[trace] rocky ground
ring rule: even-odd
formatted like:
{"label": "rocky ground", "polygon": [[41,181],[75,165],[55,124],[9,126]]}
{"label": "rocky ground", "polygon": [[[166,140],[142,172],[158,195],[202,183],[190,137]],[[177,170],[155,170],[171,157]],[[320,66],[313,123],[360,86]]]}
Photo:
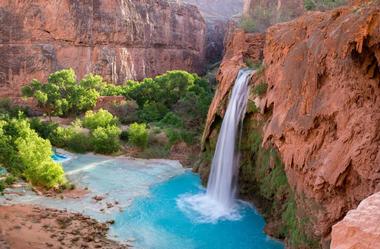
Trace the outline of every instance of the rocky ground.
{"label": "rocky ground", "polygon": [[129,248],[131,245],[121,245],[107,238],[107,233],[109,224],[101,223],[80,214],[70,213],[66,211],[51,209],[28,205],[16,205],[12,206],[0,206],[0,249],[35,249],[50,248],[63,249],[68,248],[72,249],[81,248],[92,248],[115,249]]}

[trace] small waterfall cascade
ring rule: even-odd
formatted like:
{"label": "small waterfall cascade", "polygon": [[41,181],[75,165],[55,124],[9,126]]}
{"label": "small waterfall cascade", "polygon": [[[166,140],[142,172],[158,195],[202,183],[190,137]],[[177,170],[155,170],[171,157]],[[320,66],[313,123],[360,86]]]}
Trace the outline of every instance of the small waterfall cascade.
{"label": "small waterfall cascade", "polygon": [[237,183],[239,158],[239,154],[237,146],[240,138],[241,125],[245,115],[246,111],[248,96],[248,84],[253,71],[248,69],[241,69],[235,82],[225,115],[222,124],[217,143],[213,159],[207,187],[207,196],[227,208],[232,208],[234,201],[237,187]]}
{"label": "small waterfall cascade", "polygon": [[195,195],[185,195],[178,199],[177,204],[183,211],[198,222],[207,223],[214,223],[221,219],[232,220],[240,219],[239,208],[236,202],[235,197],[237,186],[239,156],[238,145],[241,133],[241,125],[245,115],[248,99],[248,83],[254,71],[249,69],[241,69],[234,84],[231,95],[222,124],[217,143],[216,148],[212,162],[207,189],[206,193]]}

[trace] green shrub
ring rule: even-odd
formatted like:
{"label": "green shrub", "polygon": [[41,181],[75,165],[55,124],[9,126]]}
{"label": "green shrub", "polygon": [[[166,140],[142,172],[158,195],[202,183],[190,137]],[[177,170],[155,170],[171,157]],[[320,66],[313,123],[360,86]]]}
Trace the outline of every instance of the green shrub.
{"label": "green shrub", "polygon": [[101,96],[121,96],[125,95],[125,91],[126,91],[124,86],[115,85],[113,84],[108,84],[104,86],[100,91]]}
{"label": "green shrub", "polygon": [[152,122],[161,120],[166,114],[169,110],[168,109],[164,104],[157,102],[146,102],[143,106],[142,110],[140,111],[139,112],[139,118],[144,121],[147,122]]}
{"label": "green shrub", "polygon": [[75,132],[70,135],[72,136],[69,136],[67,141],[65,141],[66,145],[67,148],[71,151],[77,153],[85,153],[93,150],[93,142],[89,136],[89,135],[83,133],[78,131],[73,131]]}
{"label": "green shrub", "polygon": [[171,145],[175,144],[180,141],[182,141],[182,139],[181,132],[179,130],[171,128],[169,128],[165,130],[165,132],[169,140],[169,142]]}
{"label": "green shrub", "polygon": [[307,10],[327,10],[332,9],[338,7],[347,3],[347,0],[304,0],[304,8]]}
{"label": "green shrub", "polygon": [[70,127],[67,128],[59,127],[50,135],[50,140],[53,145],[62,148],[64,148],[69,146],[69,142],[72,138],[76,132],[74,128]]}
{"label": "green shrub", "polygon": [[267,92],[268,86],[269,85],[265,82],[262,82],[260,83],[254,87],[254,90],[253,90],[255,94],[259,95],[257,96],[261,96],[263,95]]}
{"label": "green shrub", "polygon": [[247,67],[252,68],[256,67],[255,66],[255,65],[254,61],[250,58],[249,57],[247,58],[248,57],[244,58],[244,63],[245,63]]}
{"label": "green shrub", "polygon": [[2,194],[5,189],[6,186],[3,180],[0,180],[0,194]]}
{"label": "green shrub", "polygon": [[168,112],[164,117],[159,123],[159,125],[161,128],[164,127],[170,127],[179,128],[183,127],[183,120],[176,114],[172,112]]}
{"label": "green shrub", "polygon": [[118,117],[121,123],[125,124],[129,124],[138,121],[138,109],[139,107],[135,101],[131,100],[128,100],[124,102],[126,103],[118,104],[114,104],[112,107],[112,113]]}
{"label": "green shrub", "polygon": [[[22,167],[19,169],[24,177],[34,185],[42,186],[48,188],[59,186],[61,184],[65,181],[64,172],[61,165],[55,163],[51,158],[52,150],[50,142],[38,136],[36,132],[30,128],[29,123],[25,120],[20,120],[12,119],[8,124],[3,126],[3,134],[4,136],[4,131],[13,137],[11,144],[15,152],[15,158],[17,163],[21,163]],[[13,168],[15,164],[11,163],[7,167]],[[7,128],[12,130],[7,131]],[[11,173],[14,170],[10,170]],[[9,126],[4,128],[4,126]]]}
{"label": "green shrub", "polygon": [[128,131],[124,131],[126,130],[122,131],[120,135],[120,139],[123,141],[128,142],[129,138]]}
{"label": "green shrub", "polygon": [[250,101],[250,99],[247,104],[247,114],[252,113],[258,113],[260,111],[258,107],[256,105],[254,101]]}
{"label": "green shrub", "polygon": [[169,155],[169,151],[170,152],[168,148],[164,146],[150,146],[138,154],[139,159],[140,158],[151,159],[165,158]]}
{"label": "green shrub", "polygon": [[21,114],[20,113],[28,114],[29,111],[27,107],[22,107],[12,104],[11,100],[7,98],[3,99],[0,99],[0,117],[2,116],[17,117]]}
{"label": "green shrub", "polygon": [[100,109],[100,110],[96,112],[92,111],[87,111],[83,120],[83,126],[92,130],[94,130],[99,127],[103,127],[112,126],[118,124],[118,119],[111,114],[111,113],[106,110],[102,109]]}
{"label": "green shrub", "polygon": [[50,75],[46,84],[43,84],[37,80],[33,80],[30,84],[23,87],[22,90],[22,94],[27,97],[32,97],[37,101],[39,105],[50,118],[53,115],[63,116],[69,113],[78,113],[92,109],[95,105],[99,96],[99,94],[96,89],[90,89],[86,88],[90,80],[86,78],[84,80],[85,83],[77,84],[75,72],[71,69],[64,69],[51,74]]}
{"label": "green shrub", "polygon": [[120,143],[119,138],[121,131],[117,126],[108,126],[106,127],[99,127],[92,131],[92,140],[94,151],[98,153],[110,154],[118,151],[120,147]]}
{"label": "green shrub", "polygon": [[14,175],[10,175],[6,177],[5,181],[4,181],[7,186],[9,186],[13,184],[17,180],[16,177],[12,176]]}
{"label": "green shrub", "polygon": [[147,146],[148,140],[148,132],[146,126],[146,124],[142,124],[135,123],[131,124],[128,130],[128,133],[129,141],[131,144],[141,148],[145,148]]}
{"label": "green shrub", "polygon": [[257,27],[256,23],[254,19],[250,17],[242,17],[239,24],[239,27],[245,31],[245,32],[250,33],[255,32],[257,31]]}
{"label": "green shrub", "polygon": [[40,136],[45,139],[49,139],[56,130],[58,128],[58,124],[50,122],[44,122],[42,121],[38,118],[32,118],[30,121],[30,127],[36,131],[39,135]]}
{"label": "green shrub", "polygon": [[101,75],[95,75],[91,73],[86,75],[85,76],[80,82],[79,85],[86,89],[94,89],[98,91],[102,91],[102,89],[106,87],[107,83],[105,83]]}

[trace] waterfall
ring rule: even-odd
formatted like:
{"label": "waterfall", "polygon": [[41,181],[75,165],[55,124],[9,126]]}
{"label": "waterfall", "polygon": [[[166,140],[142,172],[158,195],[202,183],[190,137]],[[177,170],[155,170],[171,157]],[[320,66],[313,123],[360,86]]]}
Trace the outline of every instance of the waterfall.
{"label": "waterfall", "polygon": [[240,138],[240,127],[246,111],[248,96],[248,83],[251,77],[253,70],[245,69],[240,70],[234,85],[227,109],[223,120],[216,147],[215,153],[213,159],[207,187],[207,195],[211,198],[227,208],[231,208],[233,206],[235,197],[238,173],[239,155],[237,148],[238,141]]}
{"label": "waterfall", "polygon": [[177,204],[184,212],[197,221],[202,222],[216,222],[221,219],[226,219],[231,220],[240,219],[240,215],[236,204],[235,197],[237,186],[239,156],[239,152],[237,146],[240,138],[241,126],[246,110],[248,98],[248,83],[254,70],[246,69],[241,69],[234,84],[228,106],[222,124],[218,139],[214,156],[212,162],[206,194],[189,195],[185,195],[177,200]]}

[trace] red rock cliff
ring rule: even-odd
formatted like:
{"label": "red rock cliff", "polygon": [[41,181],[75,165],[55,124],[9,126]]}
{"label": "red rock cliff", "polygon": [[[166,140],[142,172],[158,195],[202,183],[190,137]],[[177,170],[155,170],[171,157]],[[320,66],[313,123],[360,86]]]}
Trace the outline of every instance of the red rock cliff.
{"label": "red rock cliff", "polygon": [[376,249],[380,248],[380,191],[362,201],[357,209],[349,211],[343,220],[332,227],[332,236],[331,249]]}
{"label": "red rock cliff", "polygon": [[[290,187],[294,192],[297,205],[297,214],[301,219],[306,218],[309,224],[307,232],[314,238],[320,239],[318,247],[329,248],[331,227],[345,216],[348,211],[357,207],[361,200],[380,190],[380,7],[375,4],[364,4],[351,7],[347,7],[327,12],[311,12],[293,21],[273,26],[267,32],[264,52],[265,76],[268,87],[267,94],[260,100],[264,104],[262,110],[269,118],[263,129],[264,143],[272,143],[279,151],[285,166],[285,170]],[[209,112],[203,141],[206,141],[213,131],[215,117],[220,115],[225,99],[242,62],[241,55],[249,55],[248,48],[253,46],[250,42],[249,35],[236,33],[227,49],[226,56],[219,73],[219,86]]]}
{"label": "red rock cliff", "polygon": [[252,18],[254,25],[255,23],[257,31],[263,31],[270,26],[277,23],[291,20],[299,16],[304,13],[304,0],[244,0],[243,13],[243,18]]}
{"label": "red rock cliff", "polygon": [[156,75],[174,69],[182,69],[194,72],[199,72],[203,70],[205,31],[205,23],[196,7],[188,5],[180,5],[160,0],[124,1],[116,0],[102,1],[98,0],[78,1],[67,0],[59,1],[50,1],[44,0],[26,1],[0,0],[0,96],[6,96],[18,94],[20,86],[35,78],[42,80],[46,79],[47,75],[56,70],[68,67],[74,68],[79,77],[90,72],[100,74],[110,81],[118,83],[122,82],[126,79],[140,79],[144,77]]}
{"label": "red rock cliff", "polygon": [[273,115],[265,130],[265,137],[274,142],[279,149],[286,167],[286,171],[290,185],[294,188],[297,194],[297,202],[314,224],[314,233],[319,237],[327,238],[331,231],[331,226],[343,217],[347,211],[357,206],[360,201],[376,191],[380,190],[380,87],[380,8],[375,5],[368,7],[364,6],[359,8],[345,8],[324,13],[318,12],[309,14],[289,23],[276,25],[268,30],[265,49],[266,78],[270,89],[267,95],[267,106],[272,107]]}

